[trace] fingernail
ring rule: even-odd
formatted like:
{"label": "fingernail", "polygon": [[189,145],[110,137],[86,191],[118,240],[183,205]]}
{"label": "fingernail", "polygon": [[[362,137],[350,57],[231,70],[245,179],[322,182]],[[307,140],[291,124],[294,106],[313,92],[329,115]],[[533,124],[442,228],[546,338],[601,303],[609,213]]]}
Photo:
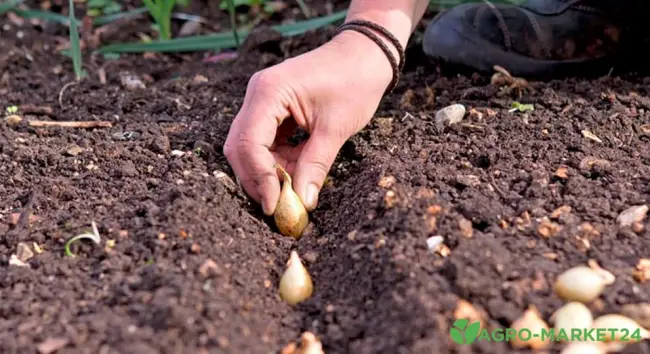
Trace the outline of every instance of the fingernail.
{"label": "fingernail", "polygon": [[266,200],[262,200],[262,208],[265,215],[269,216],[273,214],[274,210],[273,206],[271,205],[270,201]]}
{"label": "fingernail", "polygon": [[312,183],[308,185],[306,193],[306,203],[305,207],[309,210],[312,210],[316,208],[319,190],[318,186]]}

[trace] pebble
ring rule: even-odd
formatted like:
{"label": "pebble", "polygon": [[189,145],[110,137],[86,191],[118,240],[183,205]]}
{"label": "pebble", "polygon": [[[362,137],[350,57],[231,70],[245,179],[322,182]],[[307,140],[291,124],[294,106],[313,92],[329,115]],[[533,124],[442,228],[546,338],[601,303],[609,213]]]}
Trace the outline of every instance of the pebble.
{"label": "pebble", "polygon": [[133,74],[122,72],[124,73],[120,73],[120,81],[122,85],[125,89],[130,90],[144,89],[146,88],[145,84],[141,81],[142,80]]}
{"label": "pebble", "polygon": [[436,250],[437,247],[442,244],[444,240],[443,236],[432,236],[427,239],[427,243],[428,249],[432,251]]}
{"label": "pebble", "polygon": [[18,243],[17,248],[16,255],[18,259],[22,262],[26,262],[34,256],[34,254],[30,248],[27,244],[20,242],[22,243]]}
{"label": "pebble", "polygon": [[461,104],[454,104],[441,109],[436,113],[435,118],[436,126],[452,125],[456,124],[462,121],[464,117],[466,112],[466,108]]}
{"label": "pebble", "polygon": [[71,156],[76,156],[83,152],[84,151],[83,148],[82,148],[77,145],[73,145],[66,150],[66,153]]}
{"label": "pebble", "polygon": [[625,210],[617,217],[617,221],[621,227],[628,227],[633,225],[633,224],[642,222],[645,218],[650,208],[646,205],[636,205],[638,206],[633,206]]}
{"label": "pebble", "polygon": [[69,341],[67,338],[59,337],[54,338],[48,338],[37,346],[37,349],[40,354],[48,354],[53,353],[63,348],[68,345]]}

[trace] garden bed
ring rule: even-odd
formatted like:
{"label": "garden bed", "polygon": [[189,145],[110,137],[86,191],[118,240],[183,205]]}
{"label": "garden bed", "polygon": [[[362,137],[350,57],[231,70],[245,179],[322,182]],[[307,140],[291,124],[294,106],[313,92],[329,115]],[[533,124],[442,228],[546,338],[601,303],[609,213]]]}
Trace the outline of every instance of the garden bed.
{"label": "garden bed", "polygon": [[[66,86],[74,80],[70,59],[55,53],[55,35],[42,34],[28,26],[19,29],[3,18],[0,23],[10,28],[0,33],[0,95],[3,105],[16,105],[23,118],[62,121],[111,121],[111,128],[81,129],[0,125],[0,267],[0,352],[31,353],[42,342],[60,340],[60,353],[275,353],[308,330],[322,341],[326,353],[515,353],[507,343],[476,342],[473,346],[453,344],[448,333],[461,298],[483,311],[490,327],[507,327],[533,304],[546,319],[563,303],[551,290],[558,273],[592,259],[618,277],[590,307],[595,314],[619,312],[623,305],[650,301],[650,285],[634,278],[635,265],[650,251],[649,219],[631,227],[620,227],[616,219],[624,209],[650,203],[650,148],[648,82],[642,78],[557,81],[531,84],[537,90],[520,101],[535,106],[532,112],[510,112],[514,98],[503,94],[484,77],[443,77],[426,61],[412,60],[397,90],[385,98],[371,125],[347,142],[333,167],[308,233],[297,242],[278,233],[273,223],[232,183],[233,175],[221,151],[230,124],[242,101],[248,79],[254,72],[327,41],[329,28],[250,50],[237,59],[210,63],[201,62],[205,54],[126,56],[103,67],[107,81],[101,84],[95,72],[79,84]],[[284,304],[278,296],[277,284],[292,249],[302,256],[315,284],[314,297],[294,308]],[[434,118],[437,110],[456,102],[474,110],[461,123],[438,130]],[[103,243],[80,242],[73,245],[74,259],[64,253],[65,240],[89,228],[95,221]],[[8,265],[19,243],[42,248],[22,266]],[[119,73],[128,72],[142,80],[146,89],[125,90]],[[447,249],[429,250],[427,238],[442,235]],[[648,343],[628,346],[626,353],[650,353]]]}

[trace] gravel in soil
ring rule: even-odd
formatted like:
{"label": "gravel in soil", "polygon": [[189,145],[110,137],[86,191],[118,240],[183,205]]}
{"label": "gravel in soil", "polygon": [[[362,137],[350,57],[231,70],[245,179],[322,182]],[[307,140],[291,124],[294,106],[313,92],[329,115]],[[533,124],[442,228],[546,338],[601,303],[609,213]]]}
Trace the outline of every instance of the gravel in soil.
{"label": "gravel in soil", "polygon": [[[74,129],[0,125],[0,267],[0,346],[2,353],[32,353],[43,342],[63,353],[275,353],[306,330],[316,333],[328,353],[516,353],[507,343],[478,342],[472,346],[455,345],[448,335],[459,301],[464,299],[483,312],[490,327],[507,327],[533,304],[546,319],[564,303],[551,293],[554,279],[561,271],[594,259],[618,278],[590,308],[597,314],[619,311],[624,304],[649,302],[650,285],[634,278],[635,265],[650,251],[649,219],[627,227],[618,226],[617,215],[632,206],[650,204],[650,151],[648,80],[642,78],[557,81],[531,84],[537,90],[520,101],[535,105],[532,112],[510,112],[512,98],[489,84],[489,77],[443,77],[424,62],[412,62],[395,93],[385,98],[371,125],[346,143],[332,169],[309,233],[298,242],[283,236],[238,187],[221,151],[229,126],[241,103],[248,79],[257,70],[314,47],[328,38],[324,31],[282,41],[280,50],[250,53],[233,61],[205,64],[198,55],[142,57],[134,55],[105,67],[107,82],[102,85],[94,72],[84,82],[61,89],[73,79],[67,58],[53,54],[53,45],[31,31],[18,46],[13,31],[4,31],[0,92],[4,106],[17,105],[23,118],[47,120],[108,120],[113,128]],[[314,297],[295,308],[283,304],[276,288],[291,249],[298,249],[315,282]],[[456,102],[466,106],[469,114],[453,127],[435,125],[435,111]],[[74,258],[64,256],[65,240],[88,229],[94,220],[103,242],[82,241],[73,245]],[[24,267],[8,264],[21,242],[35,251]],[[147,86],[127,91],[120,82],[121,71],[129,71]],[[442,235],[446,249],[428,250],[427,238]],[[647,343],[627,347],[626,353],[650,353]]]}

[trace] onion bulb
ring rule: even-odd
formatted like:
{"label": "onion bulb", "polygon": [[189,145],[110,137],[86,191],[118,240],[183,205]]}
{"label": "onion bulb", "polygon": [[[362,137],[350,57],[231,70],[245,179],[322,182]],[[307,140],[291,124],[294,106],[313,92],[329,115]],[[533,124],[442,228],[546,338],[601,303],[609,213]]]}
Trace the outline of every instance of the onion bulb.
{"label": "onion bulb", "polygon": [[599,297],[606,286],[614,282],[614,276],[607,271],[601,268],[595,268],[593,262],[591,267],[583,266],[577,266],[567,270],[559,275],[554,286],[554,291],[559,297],[567,301],[575,301],[584,303],[588,303]]}
{"label": "onion bulb", "polygon": [[280,297],[290,305],[295,305],[311,297],[313,290],[313,282],[307,270],[303,265],[296,251],[292,251],[284,273],[281,278],[279,286]]}
{"label": "onion bulb", "polygon": [[[633,342],[649,338],[650,334],[646,329],[641,326],[634,320],[625,316],[617,314],[606,314],[595,319],[591,327],[595,329],[604,329],[604,341]],[[614,333],[611,333],[612,329]]]}
{"label": "onion bulb", "polygon": [[279,170],[283,177],[283,183],[280,197],[275,209],[274,216],[275,222],[278,229],[283,235],[299,239],[307,226],[309,221],[307,211],[299,196],[295,192],[292,187],[292,178],[282,166],[276,163],[276,169]]}
{"label": "onion bulb", "polygon": [[556,333],[560,333],[560,330],[564,330],[568,334],[572,333],[572,329],[583,329],[590,328],[593,322],[593,316],[588,307],[579,302],[569,302],[557,310],[552,316]]}
{"label": "onion bulb", "polygon": [[528,340],[525,340],[516,335],[511,341],[511,345],[515,348],[521,348],[528,347],[534,350],[543,349],[549,347],[551,343],[548,338],[542,338],[538,336],[535,336],[535,334],[549,331],[549,327],[545,321],[541,317],[539,312],[535,306],[531,305],[523,314],[523,315],[516,320],[510,326],[518,333],[523,330],[529,331],[532,335]]}

